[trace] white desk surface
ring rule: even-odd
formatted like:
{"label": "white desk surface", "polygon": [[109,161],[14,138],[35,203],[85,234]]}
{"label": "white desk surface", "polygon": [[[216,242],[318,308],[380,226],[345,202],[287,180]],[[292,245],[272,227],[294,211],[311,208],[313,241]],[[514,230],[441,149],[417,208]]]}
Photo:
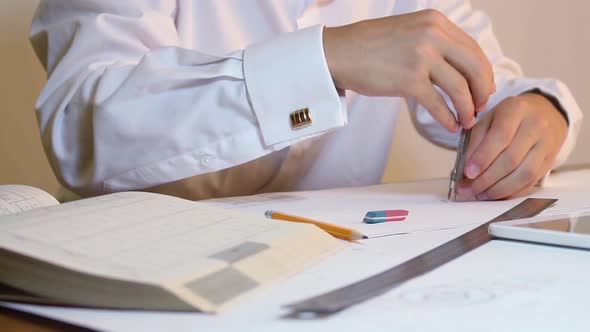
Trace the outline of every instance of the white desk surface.
{"label": "white desk surface", "polygon": [[[453,203],[444,202],[447,186],[446,179],[421,182],[390,184],[361,188],[288,194],[265,201],[249,199],[217,203],[258,213],[270,208],[353,225],[368,233],[411,233],[370,239],[358,244],[350,244],[341,252],[286,280],[277,283],[230,309],[218,314],[141,312],[61,308],[5,303],[1,305],[104,331],[303,331],[343,331],[364,329],[371,331],[446,331],[469,332],[500,331],[587,331],[590,321],[588,317],[588,303],[590,299],[590,251],[563,248],[496,240],[424,276],[411,281],[379,297],[326,318],[305,320],[294,320],[281,317],[287,313],[281,306],[358,280],[389,268],[453,238],[505,211],[523,199],[499,202]],[[554,174],[542,189],[536,191],[529,197],[558,198],[559,203],[544,213],[553,213],[583,209],[590,210],[590,170]],[[411,211],[407,220],[396,225],[362,225],[360,221],[367,210],[405,207]]]}

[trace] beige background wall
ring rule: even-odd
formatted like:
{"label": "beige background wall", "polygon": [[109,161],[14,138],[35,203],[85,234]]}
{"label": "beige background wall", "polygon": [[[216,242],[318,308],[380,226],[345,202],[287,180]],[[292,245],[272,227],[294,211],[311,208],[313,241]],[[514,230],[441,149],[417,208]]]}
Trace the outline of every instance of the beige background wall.
{"label": "beige background wall", "polygon": [[[586,18],[590,9],[590,3],[582,0],[573,0],[561,2],[546,0],[533,0],[495,1],[473,0],[474,5],[490,14],[495,24],[495,29],[506,53],[520,62],[528,75],[557,77],[569,84],[583,109],[590,109],[590,38],[587,33],[590,29],[590,21]],[[2,0],[0,4],[0,167],[0,183],[20,183],[33,185],[55,193],[59,187],[48,165],[40,144],[34,113],[34,101],[44,82],[45,76],[28,43],[27,36],[31,17],[38,0]],[[454,158],[454,153],[433,147],[416,134],[407,117],[404,113],[394,144],[390,165],[384,177],[386,181],[447,176]],[[590,163],[590,147],[583,142],[590,142],[590,132],[583,132],[570,163]],[[416,142],[411,145],[402,145],[401,136],[404,142]],[[405,155],[403,160],[394,155]]]}
{"label": "beige background wall", "polygon": [[28,43],[28,30],[32,15],[38,1],[34,0],[0,0],[0,7],[0,180],[0,184],[11,183],[30,184],[44,189],[52,193],[56,192],[58,185],[53,174],[50,169],[41,146],[34,111],[34,101],[45,80],[45,74]]}

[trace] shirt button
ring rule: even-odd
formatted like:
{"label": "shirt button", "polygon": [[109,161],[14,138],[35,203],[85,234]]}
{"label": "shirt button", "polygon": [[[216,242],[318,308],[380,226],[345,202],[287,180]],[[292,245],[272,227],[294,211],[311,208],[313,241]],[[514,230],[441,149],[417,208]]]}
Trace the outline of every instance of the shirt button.
{"label": "shirt button", "polygon": [[214,157],[208,154],[205,154],[201,156],[200,160],[200,164],[204,167],[205,167],[209,166],[212,161]]}

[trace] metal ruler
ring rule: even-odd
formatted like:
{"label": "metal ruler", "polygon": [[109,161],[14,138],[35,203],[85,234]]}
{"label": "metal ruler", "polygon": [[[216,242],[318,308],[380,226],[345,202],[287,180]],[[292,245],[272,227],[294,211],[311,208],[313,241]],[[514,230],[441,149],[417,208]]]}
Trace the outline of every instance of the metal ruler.
{"label": "metal ruler", "polygon": [[494,237],[488,233],[488,228],[491,223],[532,217],[555,203],[558,199],[542,199],[528,198],[513,208],[484,224],[466,233],[459,237],[390,269],[336,290],[298,302],[286,305],[285,307],[292,310],[288,317],[297,317],[303,314],[310,314],[325,315],[334,313],[384,293],[412,279],[425,274],[489,242]]}

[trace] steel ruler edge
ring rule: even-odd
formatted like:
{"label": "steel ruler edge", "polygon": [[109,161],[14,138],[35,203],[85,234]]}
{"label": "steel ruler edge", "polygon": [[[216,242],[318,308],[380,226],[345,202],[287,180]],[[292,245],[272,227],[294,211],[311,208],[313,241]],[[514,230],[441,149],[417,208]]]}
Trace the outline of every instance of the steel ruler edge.
{"label": "steel ruler edge", "polygon": [[412,279],[423,275],[487,243],[494,238],[488,231],[490,223],[533,217],[555,203],[558,199],[528,198],[509,210],[487,222],[464,234],[439,246],[385,271],[351,284],[301,301],[285,305],[284,308],[290,309],[290,314],[286,315],[287,318],[310,318],[309,315],[324,316],[335,313],[359,303],[384,293]]}

